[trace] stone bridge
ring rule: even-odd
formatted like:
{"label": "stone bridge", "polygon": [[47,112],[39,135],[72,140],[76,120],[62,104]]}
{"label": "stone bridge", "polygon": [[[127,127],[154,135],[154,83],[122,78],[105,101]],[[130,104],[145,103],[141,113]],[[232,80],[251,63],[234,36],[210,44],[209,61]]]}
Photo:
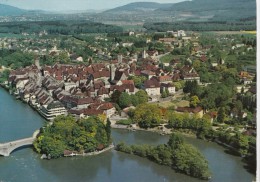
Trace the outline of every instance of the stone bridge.
{"label": "stone bridge", "polygon": [[18,148],[25,146],[32,145],[34,140],[35,140],[38,134],[39,134],[39,130],[36,130],[33,134],[33,136],[29,138],[26,138],[17,140],[4,143],[0,143],[0,155],[5,156],[9,156],[11,152]]}

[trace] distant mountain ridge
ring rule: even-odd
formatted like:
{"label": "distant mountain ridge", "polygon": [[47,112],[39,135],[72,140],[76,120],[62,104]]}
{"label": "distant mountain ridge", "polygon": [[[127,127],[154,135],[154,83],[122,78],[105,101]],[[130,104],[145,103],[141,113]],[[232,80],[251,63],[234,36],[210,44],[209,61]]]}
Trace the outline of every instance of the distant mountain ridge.
{"label": "distant mountain ridge", "polygon": [[29,11],[25,10],[15,7],[9,5],[1,4],[0,5],[0,16],[10,16],[14,15],[12,16],[20,15],[24,14],[28,12]]}
{"label": "distant mountain ridge", "polygon": [[[177,3],[167,3],[169,4],[150,2],[138,2],[132,3],[105,11],[103,14],[119,14],[121,15],[126,14],[130,14],[135,15],[133,14],[150,13],[146,16],[152,16],[156,18],[156,15],[168,17],[171,16],[184,21],[188,20],[189,21],[230,21],[243,19],[256,17],[256,0],[194,0],[190,1],[185,1]],[[144,17],[147,14],[143,14]]]}
{"label": "distant mountain ridge", "polygon": [[213,15],[215,20],[224,20],[225,18],[234,19],[238,19],[257,16],[256,15],[256,0],[203,0],[194,0],[190,1],[185,1],[177,3],[169,7],[163,8],[158,8],[157,11],[174,12],[187,12],[198,15],[205,16],[209,15]]}
{"label": "distant mountain ridge", "polygon": [[162,8],[163,9],[167,8],[173,5],[175,3],[164,3],[148,2],[133,2],[135,3],[130,3],[123,6],[117,7],[106,11],[103,13],[116,13],[125,11],[127,12],[132,11],[130,12],[139,11],[151,11]]}
{"label": "distant mountain ridge", "polygon": [[168,3],[146,2],[136,2],[128,4],[108,10],[104,11],[92,11],[88,10],[84,11],[69,11],[51,12],[39,10],[26,10],[11,6],[10,5],[0,4],[0,16],[15,16],[24,15],[45,14],[43,15],[59,14],[62,16],[68,14],[85,14],[87,18],[87,16],[92,15],[91,19],[97,19],[102,22],[107,20],[112,21],[118,20],[119,21],[140,21],[138,20],[153,22],[162,22],[185,21],[203,22],[206,21],[235,21],[239,20],[246,21],[256,21],[256,0],[194,0],[190,1],[185,1],[177,3]]}

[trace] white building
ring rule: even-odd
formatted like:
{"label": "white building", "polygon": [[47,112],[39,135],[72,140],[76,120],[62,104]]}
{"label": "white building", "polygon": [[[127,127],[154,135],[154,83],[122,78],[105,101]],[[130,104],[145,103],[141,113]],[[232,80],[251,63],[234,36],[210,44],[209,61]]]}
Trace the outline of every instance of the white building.
{"label": "white building", "polygon": [[60,115],[67,115],[67,111],[63,105],[63,103],[62,105],[59,101],[55,101],[53,102],[46,106],[47,105],[43,105],[40,109],[40,112],[44,118],[48,120],[52,120],[56,117]]}

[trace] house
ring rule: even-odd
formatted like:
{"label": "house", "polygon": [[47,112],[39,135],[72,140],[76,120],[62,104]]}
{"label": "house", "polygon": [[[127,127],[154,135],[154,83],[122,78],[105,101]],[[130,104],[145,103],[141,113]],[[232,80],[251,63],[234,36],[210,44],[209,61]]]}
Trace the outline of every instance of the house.
{"label": "house", "polygon": [[185,37],[186,35],[185,31],[183,30],[178,30],[177,32],[177,36],[180,37]]}
{"label": "house", "polygon": [[105,114],[107,118],[110,118],[114,113],[115,115],[116,110],[112,103],[107,102],[105,103],[100,104],[97,108],[98,110],[102,110],[104,114]]}
{"label": "house", "polygon": [[146,51],[147,53],[150,57],[154,57],[158,56],[158,51],[154,50],[150,51]]}
{"label": "house", "polygon": [[172,77],[168,75],[164,75],[166,76],[159,76],[158,79],[160,83],[171,83],[172,81]]}
{"label": "house", "polygon": [[183,113],[189,113],[191,115],[195,114],[199,116],[201,119],[203,116],[203,111],[202,107],[198,107],[200,106],[194,108],[188,107],[178,107],[176,108],[176,112]]}
{"label": "house", "polygon": [[67,108],[75,108],[73,107],[82,108],[87,108],[90,104],[94,102],[94,100],[90,97],[84,97],[82,98],[70,96],[64,96],[61,100],[61,101],[66,107]]}
{"label": "house", "polygon": [[242,80],[244,85],[248,85],[252,83],[253,82],[252,79],[247,78],[243,78]]}
{"label": "house", "polygon": [[174,94],[176,92],[175,87],[172,83],[161,83],[161,93],[167,89],[169,93],[170,94]]}
{"label": "house", "polygon": [[160,83],[157,81],[153,79],[154,80],[147,80],[144,82],[144,86],[145,90],[149,96],[159,96],[160,94]]}
{"label": "house", "polygon": [[123,80],[127,80],[128,76],[129,76],[128,70],[123,69],[119,69],[115,70],[115,68],[112,64],[110,67],[110,80],[112,84],[116,84],[119,81]]}
{"label": "house", "polygon": [[16,89],[23,89],[24,88],[26,84],[29,80],[28,78],[18,78],[14,80],[15,86],[16,84]]}
{"label": "house", "polygon": [[68,83],[64,83],[64,90],[67,91],[68,91],[72,88],[73,88],[77,87],[76,83],[72,82],[66,82]]}
{"label": "house", "polygon": [[210,118],[210,122],[213,123],[214,121],[215,119],[216,121],[217,116],[217,112],[213,111],[207,113],[204,115],[206,115]]}
{"label": "house", "polygon": [[129,42],[125,42],[121,44],[123,45],[121,46],[126,47],[130,47],[135,43]]}
{"label": "house", "polygon": [[247,87],[243,87],[245,86],[238,85],[237,87],[236,85],[236,89],[237,93],[241,93],[243,89],[244,91],[245,92],[246,92],[250,89]]}
{"label": "house", "polygon": [[198,82],[199,84],[200,80],[200,77],[193,67],[189,66],[190,65],[187,65],[183,66],[180,70],[181,74],[181,78],[186,81],[193,81],[193,80]]}
{"label": "house", "polygon": [[109,92],[110,94],[109,88],[102,87],[98,89],[100,90],[97,91],[97,96],[99,96],[103,101],[105,98],[109,98]]}
{"label": "house", "polygon": [[121,92],[125,92],[129,94],[135,94],[136,90],[134,85],[132,84],[123,84],[121,85],[111,85],[110,90],[110,95],[116,90],[120,91]]}
{"label": "house", "polygon": [[143,70],[142,72],[141,70],[141,75],[145,76],[146,77],[148,78],[146,79],[151,79],[152,77],[156,75],[155,72],[148,70]]}
{"label": "house", "polygon": [[72,108],[74,109],[69,109],[71,110],[67,111],[75,117],[79,118],[83,118],[87,117],[86,118],[90,116],[96,116],[102,114],[104,114],[102,110],[93,109],[87,108],[82,109],[76,108]]}

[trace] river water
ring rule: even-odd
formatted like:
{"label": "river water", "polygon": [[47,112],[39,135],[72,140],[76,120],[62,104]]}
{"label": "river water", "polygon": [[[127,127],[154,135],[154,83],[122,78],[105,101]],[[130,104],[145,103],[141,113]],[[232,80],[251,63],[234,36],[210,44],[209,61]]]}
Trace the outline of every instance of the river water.
{"label": "river water", "polygon": [[[83,182],[87,181],[104,182],[171,182],[196,182],[201,181],[182,174],[176,173],[170,168],[165,166],[161,166],[150,161],[139,157],[117,152],[113,150],[103,153],[97,156],[85,157],[63,158],[55,160],[41,160],[40,155],[34,152],[32,148],[28,147],[14,151],[9,157],[0,157],[0,182],[54,182]],[[37,113],[24,103],[16,100],[0,87],[0,143],[31,136],[33,132],[44,124],[44,120]],[[209,162],[209,166],[212,173],[212,182],[250,182],[254,179],[254,175],[249,173],[244,168],[240,158],[225,153],[223,148],[214,143],[210,143],[192,138],[185,137],[186,141],[192,144],[200,150],[205,156]],[[142,131],[131,132],[124,130],[112,129],[112,135],[114,142],[124,141],[129,144],[141,144],[145,143],[154,145],[168,142],[168,136],[162,136],[155,133],[141,132]]]}

